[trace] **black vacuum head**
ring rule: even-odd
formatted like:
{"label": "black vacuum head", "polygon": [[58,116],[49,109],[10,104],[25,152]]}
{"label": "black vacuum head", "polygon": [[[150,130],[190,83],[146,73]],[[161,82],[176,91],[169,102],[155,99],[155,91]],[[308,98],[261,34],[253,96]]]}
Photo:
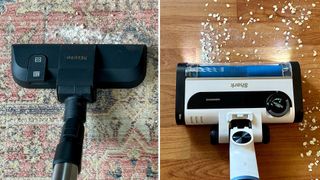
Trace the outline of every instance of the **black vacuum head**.
{"label": "black vacuum head", "polygon": [[46,44],[18,44],[12,46],[12,72],[15,82],[21,86],[27,88],[57,88],[59,101],[63,101],[67,97],[73,95],[80,95],[86,97],[90,103],[94,100],[94,92],[96,88],[131,88],[136,86],[142,82],[146,74],[146,69],[147,49],[145,45],[78,45]]}
{"label": "black vacuum head", "polygon": [[[84,124],[86,120],[86,112],[87,102],[94,102],[96,99],[96,88],[131,88],[136,86],[142,82],[146,74],[146,68],[147,48],[143,45],[48,45],[50,44],[36,45],[27,44],[25,45],[12,45],[12,72],[15,82],[21,86],[27,88],[56,88],[58,100],[65,103],[64,124],[59,143],[57,147],[53,163],[54,164],[53,179],[60,179],[68,174],[80,173],[82,152],[84,133]],[[77,168],[64,168],[69,166]]]}
{"label": "black vacuum head", "polygon": [[80,69],[84,71],[93,71],[94,77],[93,79],[95,87],[100,88],[131,88],[136,86],[142,82],[146,73],[146,61],[147,49],[145,45],[73,45],[51,44],[17,44],[12,46],[12,72],[15,82],[21,86],[27,88],[56,88],[58,73],[61,69],[67,69],[71,73],[73,69]]}

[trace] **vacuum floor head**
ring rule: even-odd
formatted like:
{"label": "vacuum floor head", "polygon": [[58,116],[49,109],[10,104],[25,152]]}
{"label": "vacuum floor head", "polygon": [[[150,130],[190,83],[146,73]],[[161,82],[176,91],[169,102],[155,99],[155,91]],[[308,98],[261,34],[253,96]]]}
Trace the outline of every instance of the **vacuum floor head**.
{"label": "vacuum floor head", "polygon": [[269,130],[265,123],[284,123],[301,122],[303,114],[300,67],[298,62],[289,62],[287,63],[265,64],[217,64],[209,65],[185,64],[178,64],[177,68],[176,85],[176,120],[177,124],[195,125],[211,125],[210,140],[212,144],[223,143],[229,143],[230,175],[230,180],[251,179],[259,179],[258,167],[255,152],[254,143],[257,142],[269,143]]}
{"label": "vacuum floor head", "polygon": [[142,82],[146,74],[146,65],[147,49],[145,45],[91,45],[33,44],[26,44],[24,45],[12,45],[12,72],[14,81],[21,86],[27,88],[56,88],[57,92],[58,100],[65,103],[64,124],[53,162],[54,167],[52,179],[76,179],[78,173],[80,173],[83,141],[84,137],[84,124],[86,120],[86,114],[87,102],[93,103],[96,99],[96,88],[131,88],[136,86]]}
{"label": "vacuum floor head", "polygon": [[131,88],[141,83],[145,77],[146,71],[146,55],[147,49],[145,45],[108,45],[104,44],[98,45],[44,44],[18,44],[12,46],[12,71],[14,80],[23,87],[30,88],[56,88],[56,84],[59,78],[61,71],[68,71],[63,73],[73,73],[91,71],[95,87],[100,88]]}
{"label": "vacuum floor head", "polygon": [[300,67],[298,62],[287,62],[289,63],[265,64],[217,64],[209,65],[187,64],[178,64],[177,68],[176,85],[176,120],[177,124],[197,125],[206,124],[218,124],[219,113],[236,111],[243,112],[250,110],[261,114],[263,123],[274,123],[301,122],[303,114]]}

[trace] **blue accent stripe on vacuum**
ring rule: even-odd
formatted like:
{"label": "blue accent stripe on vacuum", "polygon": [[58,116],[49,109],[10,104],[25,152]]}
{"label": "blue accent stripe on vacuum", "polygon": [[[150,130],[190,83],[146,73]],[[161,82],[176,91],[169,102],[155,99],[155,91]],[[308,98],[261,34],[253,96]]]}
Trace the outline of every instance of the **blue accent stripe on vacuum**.
{"label": "blue accent stripe on vacuum", "polygon": [[281,64],[278,64],[274,65],[258,65],[236,66],[214,66],[216,65],[210,66],[194,66],[188,67],[191,69],[187,69],[186,76],[189,77],[277,77],[281,76],[280,77],[284,76],[284,72],[285,70]]}
{"label": "blue accent stripe on vacuum", "polygon": [[259,178],[251,176],[240,176],[236,177],[231,179],[232,180],[259,180]]}

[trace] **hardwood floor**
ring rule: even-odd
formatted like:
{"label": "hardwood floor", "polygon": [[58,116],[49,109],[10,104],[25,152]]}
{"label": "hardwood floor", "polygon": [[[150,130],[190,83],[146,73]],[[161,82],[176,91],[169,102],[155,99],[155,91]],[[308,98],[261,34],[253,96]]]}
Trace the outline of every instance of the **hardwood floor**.
{"label": "hardwood floor", "polygon": [[[305,122],[301,124],[287,124],[269,125],[271,133],[271,142],[267,144],[255,144],[260,176],[262,180],[277,179],[298,180],[319,178],[319,166],[313,165],[311,173],[307,166],[319,159],[316,154],[320,149],[319,141],[320,137],[319,129],[310,130],[319,126],[320,114],[318,108],[319,104],[320,78],[320,23],[320,1],[293,1],[291,8],[287,1],[270,1],[244,0],[240,1],[232,0],[223,1],[217,0],[216,4],[213,0],[160,0],[160,32],[161,37],[160,41],[160,79],[161,96],[160,111],[160,119],[161,175],[161,179],[229,179],[228,145],[211,145],[209,141],[209,126],[176,126],[174,114],[175,108],[175,72],[176,64],[180,62],[200,62],[203,54],[211,56],[213,51],[201,50],[203,44],[200,43],[201,36],[200,32],[208,33],[212,40],[204,43],[221,44],[223,35],[218,41],[214,42],[215,35],[222,34],[225,28],[230,35],[230,39],[220,48],[220,55],[215,54],[215,62],[243,62],[252,61],[257,62],[298,60],[302,66],[304,107],[306,112],[305,117]],[[227,23],[220,26],[216,19],[207,15],[217,13],[223,18],[228,18]],[[208,18],[213,30],[203,28],[200,22],[207,22]],[[294,23],[300,18],[302,13],[305,14],[301,25]],[[250,18],[260,21],[246,25]],[[313,137],[317,139],[314,145],[309,144]],[[281,13],[281,7],[285,7],[287,5],[285,13]],[[274,5],[277,5],[278,10],[274,12]],[[299,130],[303,125],[307,126],[303,130]],[[246,38],[242,39],[244,30]],[[286,36],[290,37],[286,44]],[[287,25],[288,19],[292,23]],[[292,13],[295,7],[297,12]],[[303,146],[304,141],[307,145]]]}

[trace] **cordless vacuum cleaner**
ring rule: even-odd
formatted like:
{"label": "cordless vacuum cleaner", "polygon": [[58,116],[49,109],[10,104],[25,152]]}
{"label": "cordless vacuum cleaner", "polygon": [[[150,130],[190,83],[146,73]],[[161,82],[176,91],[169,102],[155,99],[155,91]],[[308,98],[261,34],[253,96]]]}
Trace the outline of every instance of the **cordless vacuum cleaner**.
{"label": "cordless vacuum cleaner", "polygon": [[300,67],[298,62],[287,62],[289,63],[267,64],[250,64],[245,65],[233,64],[215,64],[211,65],[181,64],[177,64],[176,89],[176,123],[180,125],[212,125],[210,136],[212,144],[225,143],[229,143],[230,177],[231,180],[254,180],[259,179],[259,176],[255,152],[254,143],[258,142],[269,143],[269,130],[265,123],[286,123],[301,122],[303,117],[302,97]]}
{"label": "cordless vacuum cleaner", "polygon": [[15,82],[21,86],[27,88],[56,88],[58,99],[61,103],[65,103],[64,122],[60,139],[54,158],[52,180],[76,179],[80,172],[84,133],[84,124],[86,120],[86,104],[96,102],[96,88],[131,88],[140,84],[143,80],[146,74],[146,64],[147,48],[143,45],[52,45],[45,44],[41,45],[29,45],[12,45],[12,72]]}

